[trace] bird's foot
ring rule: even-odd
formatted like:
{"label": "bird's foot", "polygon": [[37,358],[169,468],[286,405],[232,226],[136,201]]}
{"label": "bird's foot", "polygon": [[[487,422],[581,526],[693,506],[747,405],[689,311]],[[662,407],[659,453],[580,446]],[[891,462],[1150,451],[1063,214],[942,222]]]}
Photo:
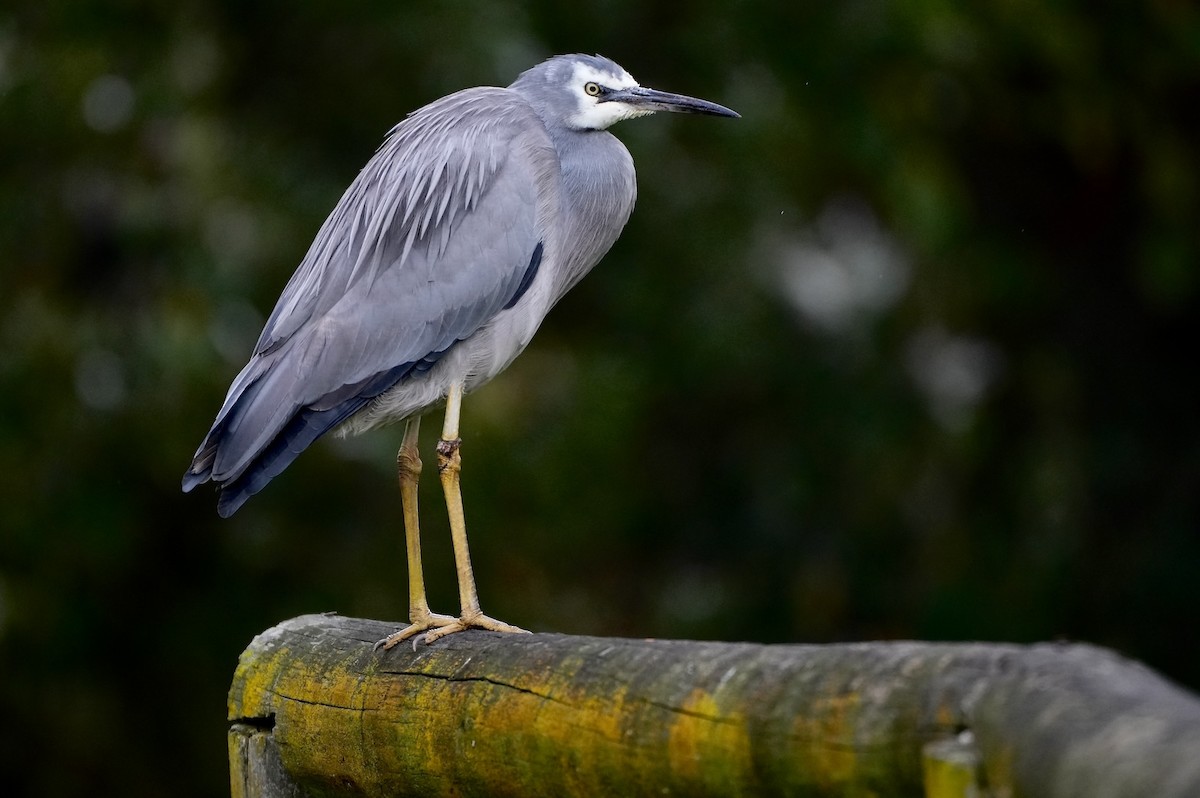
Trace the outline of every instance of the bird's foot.
{"label": "bird's foot", "polygon": [[[445,636],[472,628],[505,633],[529,634],[528,630],[491,618],[479,612],[457,618],[449,616],[426,612],[412,617],[410,625],[377,642],[374,646],[374,650],[388,650],[404,640],[423,633],[423,643],[429,644]],[[414,651],[417,639],[413,639]]]}
{"label": "bird's foot", "polygon": [[426,633],[423,640],[427,645],[447,635],[473,628],[497,632],[509,633],[530,634],[527,630],[494,619],[479,612],[469,614],[465,614],[450,624],[442,626]]}
{"label": "bird's foot", "polygon": [[410,614],[410,625],[376,642],[373,650],[388,650],[404,640],[432,629],[446,628],[461,623],[460,619],[452,616],[432,613],[427,610],[422,612],[415,612]]}

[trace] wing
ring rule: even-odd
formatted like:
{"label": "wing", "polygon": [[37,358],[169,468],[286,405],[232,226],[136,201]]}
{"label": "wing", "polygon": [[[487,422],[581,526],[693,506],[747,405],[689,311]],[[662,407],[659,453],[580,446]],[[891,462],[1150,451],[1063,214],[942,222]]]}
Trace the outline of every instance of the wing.
{"label": "wing", "polygon": [[279,299],[255,347],[251,360],[236,378],[211,429],[184,478],[184,490],[211,479],[223,485],[221,512],[225,516],[289,464],[307,445],[414,371],[422,371],[508,306],[526,287],[540,260],[545,233],[557,209],[558,158],[544,127],[528,103],[506,89],[469,89],[424,107],[396,126],[335,207]]}

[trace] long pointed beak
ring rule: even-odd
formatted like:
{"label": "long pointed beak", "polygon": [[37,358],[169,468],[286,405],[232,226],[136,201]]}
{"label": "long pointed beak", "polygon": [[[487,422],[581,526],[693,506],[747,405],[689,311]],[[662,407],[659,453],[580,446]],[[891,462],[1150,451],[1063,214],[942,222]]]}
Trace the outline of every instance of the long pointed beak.
{"label": "long pointed beak", "polygon": [[712,102],[696,98],[638,86],[614,91],[602,99],[606,102],[617,101],[647,112],[662,111],[740,118],[740,114],[728,108]]}

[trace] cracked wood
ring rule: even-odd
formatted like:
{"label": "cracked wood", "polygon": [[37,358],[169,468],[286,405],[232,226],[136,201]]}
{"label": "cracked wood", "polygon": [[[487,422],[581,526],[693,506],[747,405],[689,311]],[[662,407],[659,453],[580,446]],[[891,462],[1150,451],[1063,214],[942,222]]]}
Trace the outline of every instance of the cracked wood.
{"label": "cracked wood", "polygon": [[[971,783],[981,796],[1183,796],[1200,794],[1200,704],[1138,664],[1092,646],[896,643],[779,646],[464,632],[429,645],[375,652],[372,644],[391,629],[383,623],[327,615],[296,618],[259,635],[242,656],[229,698],[231,777],[235,796],[309,795],[534,796],[599,795],[940,795],[933,785]],[[938,762],[925,755],[931,748],[963,754]],[[267,785],[251,772],[286,780]]]}

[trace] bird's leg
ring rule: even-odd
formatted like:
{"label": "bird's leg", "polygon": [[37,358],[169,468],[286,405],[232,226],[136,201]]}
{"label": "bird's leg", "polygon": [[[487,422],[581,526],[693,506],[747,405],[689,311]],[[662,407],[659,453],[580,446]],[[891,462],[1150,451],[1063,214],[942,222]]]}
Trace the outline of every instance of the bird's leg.
{"label": "bird's leg", "polygon": [[424,640],[428,643],[449,634],[471,628],[480,628],[492,631],[526,633],[523,629],[493,619],[483,614],[480,607],[470,559],[460,486],[461,462],[461,441],[458,430],[462,395],[462,384],[453,383],[448,393],[442,437],[437,446],[439,474],[446,500],[459,585],[461,614],[456,623],[443,626],[427,633]]}
{"label": "bird's leg", "polygon": [[376,644],[376,648],[389,649],[401,641],[431,628],[446,626],[458,622],[454,617],[430,613],[427,600],[423,576],[420,541],[418,505],[418,483],[422,468],[418,447],[419,427],[420,418],[407,420],[401,446],[397,456],[397,467],[403,512],[408,566],[410,603],[409,626],[390,635]]}

